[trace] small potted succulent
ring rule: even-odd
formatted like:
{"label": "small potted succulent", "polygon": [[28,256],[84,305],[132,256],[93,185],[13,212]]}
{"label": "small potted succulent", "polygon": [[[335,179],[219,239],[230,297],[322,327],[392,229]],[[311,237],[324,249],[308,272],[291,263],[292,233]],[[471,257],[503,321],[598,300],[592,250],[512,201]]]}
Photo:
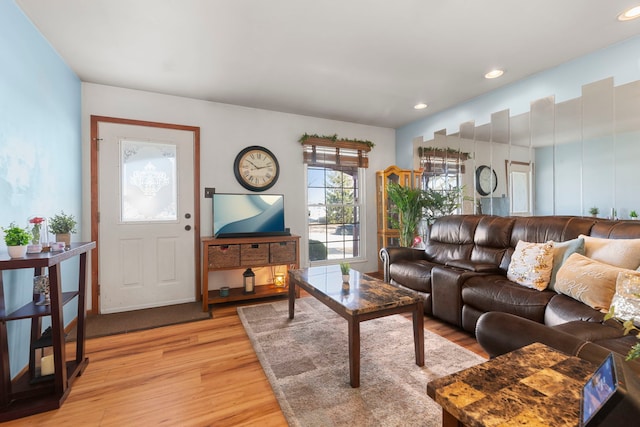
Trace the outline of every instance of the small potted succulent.
{"label": "small potted succulent", "polygon": [[637,220],[638,218],[638,214],[635,210],[631,210],[629,214],[629,217],[633,220]]}
{"label": "small potted succulent", "polygon": [[341,263],[340,264],[340,268],[341,270],[343,283],[348,283],[350,278],[350,264],[347,262],[343,262]]}
{"label": "small potted succulent", "polygon": [[64,242],[66,247],[70,247],[71,234],[76,232],[76,228],[77,222],[74,216],[70,214],[65,214],[63,210],[61,213],[54,215],[49,222],[49,231],[56,235],[56,242]]}
{"label": "small potted succulent", "polygon": [[19,227],[13,222],[6,228],[2,228],[5,234],[4,238],[6,243],[9,255],[12,258],[23,258],[26,254],[28,245],[32,238],[32,234],[28,229]]}
{"label": "small potted succulent", "polygon": [[594,217],[596,217],[599,213],[599,209],[597,207],[593,207],[589,209],[589,213]]}

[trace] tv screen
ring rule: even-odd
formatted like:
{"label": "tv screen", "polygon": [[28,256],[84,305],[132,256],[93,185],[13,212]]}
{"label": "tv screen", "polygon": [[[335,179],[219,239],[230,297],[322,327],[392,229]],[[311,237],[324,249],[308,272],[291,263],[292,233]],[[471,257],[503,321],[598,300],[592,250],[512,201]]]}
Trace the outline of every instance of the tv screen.
{"label": "tv screen", "polygon": [[214,193],[213,198],[213,229],[214,237],[240,237],[261,236],[290,235],[285,228],[284,213],[284,195]]}
{"label": "tv screen", "polygon": [[605,426],[621,426],[636,425],[640,415],[640,377],[637,372],[638,366],[624,360],[624,356],[611,352],[583,387],[581,399],[580,427]]}

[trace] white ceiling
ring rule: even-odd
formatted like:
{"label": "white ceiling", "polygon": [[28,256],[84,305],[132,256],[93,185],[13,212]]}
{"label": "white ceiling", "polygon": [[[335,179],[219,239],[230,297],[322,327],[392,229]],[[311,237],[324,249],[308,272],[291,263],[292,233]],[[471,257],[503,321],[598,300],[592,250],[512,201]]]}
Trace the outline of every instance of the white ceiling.
{"label": "white ceiling", "polygon": [[[640,20],[619,23],[615,18],[624,9],[639,4],[640,0],[213,0],[15,0],[21,8],[82,81],[325,118],[395,128],[559,64],[640,34]],[[501,79],[485,80],[482,75],[494,67],[502,67],[507,71]],[[419,111],[412,109],[417,102],[427,102],[430,108]]]}

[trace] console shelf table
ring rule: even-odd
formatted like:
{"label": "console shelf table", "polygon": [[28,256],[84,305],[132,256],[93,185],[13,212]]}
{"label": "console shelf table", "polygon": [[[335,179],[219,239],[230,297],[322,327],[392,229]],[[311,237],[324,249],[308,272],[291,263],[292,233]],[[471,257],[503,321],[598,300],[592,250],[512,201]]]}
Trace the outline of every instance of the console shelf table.
{"label": "console shelf table", "polygon": [[266,237],[221,238],[203,237],[202,290],[203,311],[207,311],[209,304],[270,297],[280,295],[286,296],[288,292],[286,287],[277,287],[272,284],[263,284],[255,286],[255,293],[249,294],[243,294],[243,288],[231,288],[227,297],[219,296],[219,290],[209,290],[209,272],[225,270],[242,269],[268,266],[285,265],[293,269],[299,268],[299,246],[300,236],[270,236]]}
{"label": "console shelf table", "polygon": [[[81,375],[89,362],[85,355],[85,340],[87,253],[96,246],[94,241],[87,243],[72,243],[70,248],[64,251],[33,254],[28,254],[23,258],[11,259],[6,252],[0,253],[0,354],[2,358],[0,365],[0,422],[27,416],[59,408],[70,393],[71,386],[77,376]],[[35,276],[40,275],[45,267],[48,271],[51,303],[47,306],[35,305],[40,295],[34,293],[32,301],[12,312],[6,313],[6,307],[4,286],[28,286],[33,290],[33,283],[5,283],[3,277],[6,270],[33,269]],[[7,322],[20,319],[31,319],[30,352],[28,370],[11,380],[7,336]],[[77,324],[77,335],[75,357],[67,361],[66,355],[64,329],[63,305],[78,297]],[[79,256],[79,272],[78,287],[76,291],[62,292],[60,262]],[[54,361],[54,373],[34,381],[36,368],[35,348],[52,346]],[[42,317],[51,315],[51,336],[41,336]]]}

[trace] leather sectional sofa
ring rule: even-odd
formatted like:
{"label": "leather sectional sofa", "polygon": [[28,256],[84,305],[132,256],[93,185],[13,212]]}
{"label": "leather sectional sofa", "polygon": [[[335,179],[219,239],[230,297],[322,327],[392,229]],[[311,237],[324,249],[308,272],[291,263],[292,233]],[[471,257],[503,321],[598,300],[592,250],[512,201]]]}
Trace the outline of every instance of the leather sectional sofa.
{"label": "leather sectional sofa", "polygon": [[536,341],[545,343],[566,352],[597,362],[611,350],[624,355],[637,340],[634,336],[624,336],[620,323],[612,319],[604,323],[604,313],[572,297],[547,289],[541,291],[517,284],[507,278],[507,272],[518,241],[541,243],[549,241],[564,242],[577,238],[581,235],[609,239],[640,239],[640,221],[612,221],[583,217],[561,216],[526,217],[503,217],[484,215],[453,215],[440,218],[430,227],[426,249],[395,247],[383,248],[380,253],[384,268],[384,280],[417,291],[425,300],[425,313],[453,324],[473,333],[491,358]]}

